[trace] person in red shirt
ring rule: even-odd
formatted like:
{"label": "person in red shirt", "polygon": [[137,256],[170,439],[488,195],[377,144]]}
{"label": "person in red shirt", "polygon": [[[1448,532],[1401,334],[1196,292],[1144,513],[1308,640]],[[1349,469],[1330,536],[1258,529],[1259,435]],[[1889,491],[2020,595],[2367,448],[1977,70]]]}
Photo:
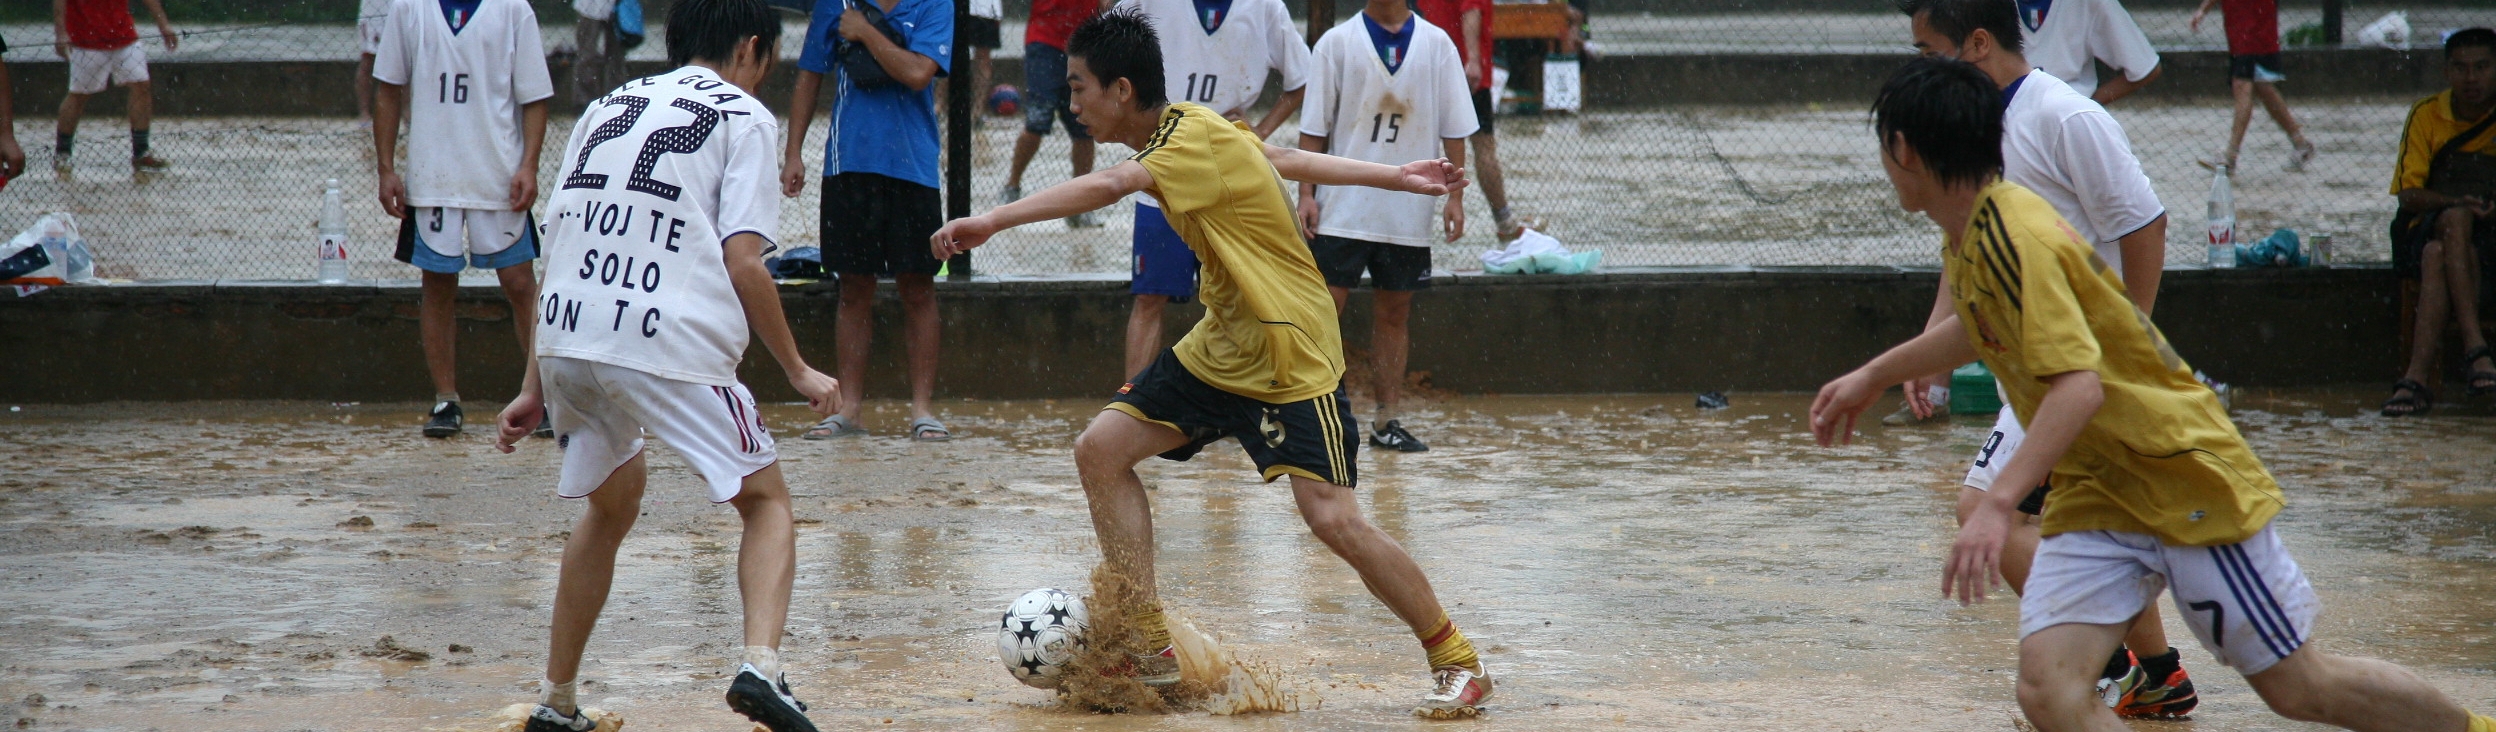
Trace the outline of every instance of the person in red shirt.
{"label": "person in red shirt", "polygon": [[[56,123],[55,171],[69,172],[75,132],[88,97],[112,85],[129,87],[128,117],[132,132],[132,165],[139,171],[161,171],[169,164],[151,153],[148,136],[152,119],[152,97],[145,57],[127,0],[54,0],[56,54],[70,62],[69,89],[60,106]],[[159,0],[141,0],[155,21],[160,36],[168,52],[178,48],[179,34],[170,24]]]}
{"label": "person in red shirt", "polygon": [[[1020,198],[1022,178],[1043,140],[1052,130],[1053,123],[1062,122],[1070,141],[1070,179],[1092,173],[1096,144],[1068,105],[1066,47],[1076,28],[1111,4],[1111,0],[1033,0],[1027,25],[1024,65],[1027,80],[1020,99],[1024,114],[1024,130],[1016,140],[1000,203],[1011,203]],[[1088,228],[1101,224],[1094,212],[1084,212],[1067,217],[1069,227]]]}
{"label": "person in red shirt", "polygon": [[[23,173],[25,160],[23,152],[14,136],[12,105],[0,104],[0,186],[5,186],[8,181]],[[0,58],[0,100],[10,99],[10,87],[5,60]],[[0,56],[4,56],[7,49],[5,40],[0,40]]]}
{"label": "person in red shirt", "polygon": [[1493,94],[1491,67],[1492,47],[1491,26],[1494,9],[1492,0],[1416,0],[1417,10],[1425,19],[1445,31],[1456,41],[1479,126],[1478,131],[1469,138],[1474,162],[1474,175],[1492,211],[1498,237],[1503,241],[1515,238],[1530,224],[1519,219],[1510,207],[1504,186],[1504,174],[1497,156],[1493,122],[1496,99]]}
{"label": "person in red shirt", "polygon": [[2204,0],[2190,19],[2189,28],[2197,33],[2202,20],[2214,5],[2221,7],[2229,49],[2231,85],[2234,97],[2234,115],[2228,144],[2219,155],[2200,161],[2205,167],[2235,170],[2238,154],[2251,119],[2252,103],[2258,98],[2273,120],[2291,140],[2294,150],[2285,167],[2289,172],[2302,172],[2316,153],[2316,147],[2307,139],[2276,88],[2276,83],[2286,78],[2282,72],[2277,0]]}

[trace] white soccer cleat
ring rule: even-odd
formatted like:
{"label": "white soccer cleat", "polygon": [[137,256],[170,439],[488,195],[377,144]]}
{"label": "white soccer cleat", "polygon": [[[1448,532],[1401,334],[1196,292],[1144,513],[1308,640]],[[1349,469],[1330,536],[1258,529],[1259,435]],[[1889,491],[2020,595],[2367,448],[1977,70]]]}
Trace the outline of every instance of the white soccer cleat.
{"label": "white soccer cleat", "polygon": [[1484,710],[1482,703],[1492,695],[1493,683],[1486,670],[1479,672],[1460,666],[1445,666],[1435,670],[1436,689],[1412,710],[1416,716],[1431,719],[1459,719],[1479,716]]}

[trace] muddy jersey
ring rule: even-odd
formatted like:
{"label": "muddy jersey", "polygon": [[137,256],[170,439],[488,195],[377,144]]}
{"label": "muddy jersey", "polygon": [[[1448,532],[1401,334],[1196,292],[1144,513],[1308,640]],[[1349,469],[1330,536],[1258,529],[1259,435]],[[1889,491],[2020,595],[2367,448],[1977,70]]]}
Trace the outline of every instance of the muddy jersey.
{"label": "muddy jersey", "polygon": [[734,385],[750,332],[726,267],[724,242],[733,235],[750,232],[775,241],[779,214],[779,127],[774,115],[750,94],[706,69],[690,66],[626,83],[599,100],[579,119],[563,151],[561,174],[546,182],[555,192],[547,212],[547,264],[535,353],[607,363],[674,379],[722,387]]}

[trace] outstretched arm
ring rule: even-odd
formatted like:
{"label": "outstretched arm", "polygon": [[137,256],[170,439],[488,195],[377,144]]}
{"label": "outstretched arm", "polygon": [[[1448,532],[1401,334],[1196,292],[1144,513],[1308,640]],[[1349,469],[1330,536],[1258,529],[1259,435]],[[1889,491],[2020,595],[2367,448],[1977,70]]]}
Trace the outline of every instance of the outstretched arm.
{"label": "outstretched arm", "polygon": [[1818,442],[1822,446],[1851,441],[1856,416],[1873,403],[1888,386],[1912,378],[1944,371],[1977,359],[1978,355],[1969,343],[1956,315],[1952,315],[1910,341],[1892,348],[1861,367],[1829,383],[1822,388],[1810,411],[1811,425]]}
{"label": "outstretched arm", "polygon": [[1461,189],[1466,183],[1463,168],[1445,158],[1412,162],[1401,166],[1387,166],[1298,149],[1266,145],[1264,149],[1270,162],[1283,178],[1318,185],[1362,186],[1434,196],[1444,195]]}
{"label": "outstretched arm", "polygon": [[1149,188],[1153,182],[1151,175],[1139,162],[1127,161],[1106,169],[1097,171],[1049,188],[981,215],[950,221],[931,237],[931,252],[941,260],[981,245],[996,233],[1025,224],[1061,218],[1110,206],[1131,195]]}

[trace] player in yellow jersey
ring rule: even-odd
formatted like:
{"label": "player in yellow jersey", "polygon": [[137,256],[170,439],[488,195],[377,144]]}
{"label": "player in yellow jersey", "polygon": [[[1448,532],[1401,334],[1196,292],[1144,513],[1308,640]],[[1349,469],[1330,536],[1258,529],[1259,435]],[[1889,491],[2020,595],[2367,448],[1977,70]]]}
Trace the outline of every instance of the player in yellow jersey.
{"label": "player in yellow jersey", "polygon": [[1077,30],[1067,48],[1071,106],[1096,139],[1125,143],[1138,151],[1130,159],[977,216],[952,221],[931,238],[932,251],[940,259],[979,245],[1001,230],[1105,207],[1141,190],[1156,197],[1173,228],[1203,263],[1199,296],[1207,313],[1192,331],[1126,384],[1076,440],[1076,460],[1107,565],[1134,581],[1145,602],[1129,611],[1158,652],[1137,658],[1136,673],[1147,684],[1164,685],[1178,681],[1175,655],[1157,602],[1151,508],[1135,465],[1153,455],[1184,461],[1222,437],[1236,437],[1267,480],[1288,476],[1303,520],[1423,642],[1437,685],[1414,711],[1428,717],[1471,716],[1493,689],[1472,646],[1452,624],[1419,566],[1399,544],[1362,517],[1354,491],[1360,432],[1343,392],[1344,362],[1332,298],[1295,221],[1284,179],[1327,185],[1357,185],[1436,196],[1462,189],[1463,171],[1443,158],[1393,167],[1266,145],[1248,129],[1199,104],[1167,102],[1158,39],[1143,16],[1121,10],[1094,17]]}
{"label": "player in yellow jersey", "polygon": [[[2128,299],[2117,277],[2043,198],[2002,179],[2000,91],[1977,67],[1955,60],[1921,57],[1888,79],[1873,106],[1886,170],[1904,209],[1924,213],[1943,229],[1945,273],[1953,309],[1947,327],[1932,329],[1825,386],[1811,410],[1814,433],[1823,445],[1849,437],[1855,418],[1890,385],[1979,357],[1993,370],[2029,435],[2000,475],[2004,485],[2051,484],[2037,554],[2022,600],[2018,699],[2029,721],[2045,732],[2126,730],[2089,686],[2137,613],[2171,586],[2179,612],[2206,648],[2240,672],[2273,710],[2288,718],[2380,732],[2496,732],[2496,721],[2471,714],[2406,669],[2381,661],[2334,656],[2308,646],[2319,602],[2269,522],[2284,504],[2280,490],[2218,404]],[[2023,494],[1999,490],[1965,521],[1945,568],[1943,592],[1979,602],[1998,573],[1998,558]]]}

